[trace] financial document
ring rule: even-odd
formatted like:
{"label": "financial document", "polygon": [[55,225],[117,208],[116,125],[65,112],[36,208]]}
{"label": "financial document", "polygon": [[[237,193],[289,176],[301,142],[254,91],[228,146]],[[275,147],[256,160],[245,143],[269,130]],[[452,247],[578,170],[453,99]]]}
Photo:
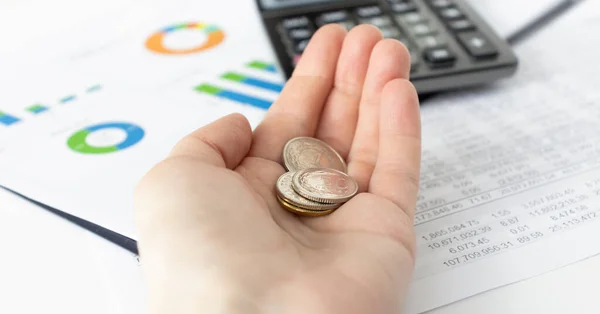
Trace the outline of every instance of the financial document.
{"label": "financial document", "polygon": [[[423,150],[421,184],[415,219],[418,247],[417,262],[411,291],[407,299],[406,313],[419,313],[506,284],[521,280],[600,253],[600,153],[600,96],[596,71],[590,66],[600,45],[600,37],[592,35],[600,31],[600,11],[597,4],[586,3],[516,49],[521,61],[520,69],[515,77],[480,91],[446,95],[425,103],[422,109],[423,131]],[[574,46],[579,51],[575,59],[570,55]],[[554,38],[565,39],[558,44]]]}
{"label": "financial document", "polygon": [[[600,215],[600,97],[594,64],[600,40],[596,35],[600,28],[598,2],[589,1],[515,49],[522,63],[515,77],[485,88],[441,96],[422,103],[423,155],[421,185],[415,220],[418,250],[415,274],[403,313],[420,313],[507,284],[546,272],[599,253]],[[205,20],[222,28],[228,37],[223,44],[203,54],[176,57],[156,55],[144,48],[144,40],[159,27],[184,21],[189,25],[189,14],[174,10],[157,21],[147,17],[126,37],[103,44],[89,41],[84,49],[75,53],[55,51],[55,64],[39,69],[48,73],[60,73],[59,79],[43,81],[36,86],[29,80],[35,73],[22,73],[22,81],[6,76],[3,85],[15,87],[0,96],[0,105],[6,108],[0,128],[0,183],[30,197],[136,239],[132,217],[131,196],[136,183],[149,168],[164,157],[179,138],[194,129],[230,112],[242,112],[256,125],[282,85],[268,49],[264,38],[246,38],[242,28],[257,27],[258,19],[245,16],[224,19],[226,8],[212,7],[196,24]],[[173,46],[184,44],[187,36],[174,38]],[[245,56],[238,52],[251,42],[255,43]],[[49,90],[38,95],[27,90]],[[159,59],[156,68],[146,66]],[[88,146],[104,148],[96,151]]]}

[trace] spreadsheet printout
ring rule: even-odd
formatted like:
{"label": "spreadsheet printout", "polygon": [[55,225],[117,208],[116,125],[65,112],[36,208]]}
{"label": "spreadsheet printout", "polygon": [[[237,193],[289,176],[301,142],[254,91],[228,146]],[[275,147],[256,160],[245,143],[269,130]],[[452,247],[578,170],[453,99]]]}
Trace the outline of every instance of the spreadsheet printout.
{"label": "spreadsheet printout", "polygon": [[[600,45],[600,37],[592,35],[600,29],[600,11],[597,4],[590,3],[582,5],[562,20],[517,49],[522,62],[517,76],[479,92],[466,92],[440,97],[424,104],[422,109],[423,139],[422,171],[415,220],[418,247],[417,260],[412,289],[407,299],[406,313],[418,313],[506,284],[530,277],[600,253],[600,168],[600,98],[597,75],[591,64]],[[578,47],[577,57],[571,56],[572,47]],[[558,44],[554,38],[565,39]]]}

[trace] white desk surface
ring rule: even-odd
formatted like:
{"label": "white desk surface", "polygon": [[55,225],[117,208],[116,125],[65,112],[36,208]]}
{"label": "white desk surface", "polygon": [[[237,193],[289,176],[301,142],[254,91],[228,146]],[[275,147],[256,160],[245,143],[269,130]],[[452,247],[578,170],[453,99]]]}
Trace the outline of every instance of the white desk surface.
{"label": "white desk surface", "polygon": [[[86,309],[85,313],[144,313],[144,287],[140,270],[131,254],[57,217],[0,191],[0,245],[3,249],[0,261],[0,290],[2,297],[0,304],[0,313],[81,313],[81,309]],[[429,312],[436,314],[448,314],[452,313],[471,314],[519,314],[542,313],[550,314],[577,313],[600,313],[600,300],[597,296],[600,286],[600,255],[552,272],[475,296]],[[85,1],[63,0],[49,2],[36,0],[3,0],[0,4],[0,34],[16,41],[25,41],[38,35],[33,25],[49,25],[62,18],[59,14],[48,14],[48,10],[38,10],[31,14],[23,8],[71,8],[70,12],[61,9],[56,11],[73,16],[73,8],[85,8]],[[23,27],[19,33],[6,26],[20,20]],[[521,1],[513,1],[514,5],[522,5]],[[504,0],[501,5],[509,7]]]}

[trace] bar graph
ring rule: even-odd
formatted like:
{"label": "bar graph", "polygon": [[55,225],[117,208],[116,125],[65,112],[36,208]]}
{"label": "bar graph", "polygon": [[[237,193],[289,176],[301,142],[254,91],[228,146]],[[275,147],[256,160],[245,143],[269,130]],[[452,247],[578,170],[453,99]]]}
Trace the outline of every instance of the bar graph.
{"label": "bar graph", "polygon": [[279,93],[282,89],[282,85],[280,84],[267,81],[255,78],[249,77],[245,75],[233,72],[228,72],[224,74],[223,73],[222,78],[233,81],[252,86],[259,88],[265,89]]}
{"label": "bar graph", "polygon": [[267,71],[274,73],[277,73],[277,71],[276,67],[272,64],[271,64],[264,62],[255,60],[248,63],[247,66],[251,68]]}
{"label": "bar graph", "polygon": [[20,119],[16,117],[0,111],[0,124],[2,125],[9,126],[14,124],[20,121]]}
{"label": "bar graph", "polygon": [[92,93],[98,91],[102,89],[102,86],[98,84],[96,85],[94,85],[86,89],[86,93]]}
{"label": "bar graph", "polygon": [[201,93],[225,99],[241,104],[247,105],[266,110],[272,105],[274,98],[283,90],[283,84],[276,68],[273,64],[261,61],[251,61],[238,71],[229,71],[224,73],[213,82],[206,82],[194,87],[194,90]]}
{"label": "bar graph", "polygon": [[76,95],[69,95],[64,97],[59,100],[59,103],[63,104],[74,101],[76,99]]}
{"label": "bar graph", "polygon": [[[30,119],[34,119],[35,116],[45,113],[53,109],[54,106],[70,103],[75,103],[76,105],[78,99],[84,98],[88,95],[99,91],[103,89],[102,84],[97,84],[93,85],[89,85],[79,90],[78,92],[70,94],[66,93],[62,97],[57,93],[58,97],[53,99],[37,100],[28,104],[23,104],[23,106],[18,110],[26,112],[24,116],[20,117],[15,116],[2,111],[0,111],[0,126],[10,126],[19,122],[25,122]],[[46,96],[41,98],[47,98]]]}
{"label": "bar graph", "polygon": [[38,104],[36,104],[26,108],[26,112],[27,111],[33,114],[39,114],[48,110],[48,107]]}
{"label": "bar graph", "polygon": [[213,85],[207,84],[202,84],[195,87],[195,90],[204,93],[238,102],[247,104],[256,107],[263,109],[268,109],[273,102],[266,100],[247,95],[233,91],[224,89]]}

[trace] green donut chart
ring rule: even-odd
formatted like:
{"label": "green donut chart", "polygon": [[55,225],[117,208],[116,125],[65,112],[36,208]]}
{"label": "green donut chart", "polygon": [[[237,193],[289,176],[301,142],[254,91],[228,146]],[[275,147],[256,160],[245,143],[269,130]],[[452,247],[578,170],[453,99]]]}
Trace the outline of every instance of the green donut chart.
{"label": "green donut chart", "polygon": [[[131,123],[119,122],[112,122],[108,123],[103,123],[90,126],[76,132],[68,139],[67,144],[70,149],[76,152],[84,154],[102,154],[113,153],[130,147],[141,141],[145,134],[144,130],[140,127]],[[118,129],[124,131],[126,134],[126,138],[119,143],[107,146],[93,146],[87,142],[87,138],[91,133],[110,129]]]}

